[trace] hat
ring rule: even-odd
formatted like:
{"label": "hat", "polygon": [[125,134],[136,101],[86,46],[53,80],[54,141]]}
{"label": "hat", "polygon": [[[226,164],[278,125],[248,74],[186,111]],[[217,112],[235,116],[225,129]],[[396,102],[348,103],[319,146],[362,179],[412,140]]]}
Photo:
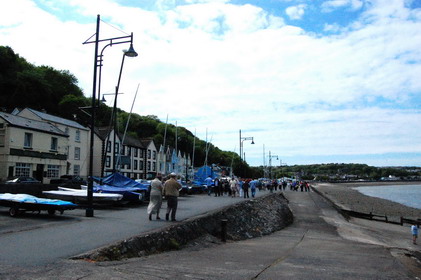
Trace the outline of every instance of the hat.
{"label": "hat", "polygon": [[171,177],[176,177],[177,176],[176,173],[172,172],[170,174]]}

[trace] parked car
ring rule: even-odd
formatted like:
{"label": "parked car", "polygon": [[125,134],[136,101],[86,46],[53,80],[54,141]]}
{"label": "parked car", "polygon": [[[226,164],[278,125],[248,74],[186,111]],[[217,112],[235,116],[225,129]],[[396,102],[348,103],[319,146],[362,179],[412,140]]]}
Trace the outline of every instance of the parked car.
{"label": "parked car", "polygon": [[50,184],[62,186],[63,187],[67,187],[80,189],[80,186],[83,185],[87,185],[87,181],[77,175],[63,175],[58,179],[52,179],[50,180]]}
{"label": "parked car", "polygon": [[8,184],[41,184],[41,182],[33,177],[21,176],[22,177],[17,177],[13,179],[9,180],[4,183]]}

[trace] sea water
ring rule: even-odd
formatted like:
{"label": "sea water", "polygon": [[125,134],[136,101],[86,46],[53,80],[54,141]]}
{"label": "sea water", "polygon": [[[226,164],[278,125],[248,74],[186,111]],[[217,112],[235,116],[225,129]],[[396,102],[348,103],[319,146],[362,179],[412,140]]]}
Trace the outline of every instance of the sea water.
{"label": "sea water", "polygon": [[415,208],[421,209],[421,185],[385,185],[383,186],[376,186],[358,187],[354,188],[363,194],[369,196],[376,197],[388,200],[402,204],[408,206]]}

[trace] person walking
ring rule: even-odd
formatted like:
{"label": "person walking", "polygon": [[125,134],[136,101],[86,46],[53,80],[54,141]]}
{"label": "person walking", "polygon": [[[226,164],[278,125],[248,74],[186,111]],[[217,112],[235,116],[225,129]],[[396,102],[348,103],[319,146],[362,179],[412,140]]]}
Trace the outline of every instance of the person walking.
{"label": "person walking", "polygon": [[417,244],[416,242],[418,235],[418,227],[417,225],[413,225],[412,224],[411,229],[413,244]]}
{"label": "person walking", "polygon": [[213,188],[214,190],[214,194],[215,198],[217,196],[221,196],[221,183],[217,177],[214,180],[214,184]]}
{"label": "person walking", "polygon": [[257,184],[257,180],[255,179],[253,180],[249,183],[251,191],[251,195],[253,199],[254,198],[256,193]]}
{"label": "person walking", "polygon": [[149,218],[150,222],[152,219],[152,215],[156,213],[156,220],[160,220],[159,214],[162,203],[162,192],[163,188],[162,181],[162,176],[159,172],[151,183],[150,195],[150,199],[147,211]]}
{"label": "person walking", "polygon": [[208,195],[210,196],[212,191],[213,183],[213,181],[210,175],[204,180],[207,187]]}
{"label": "person walking", "polygon": [[232,197],[236,197],[237,187],[239,186],[237,186],[238,184],[236,179],[234,178],[232,178],[230,182],[231,196]]}
{"label": "person walking", "polygon": [[250,185],[249,183],[249,179],[248,179],[244,181],[242,188],[243,188],[244,198],[249,198],[249,189]]}
{"label": "person walking", "polygon": [[177,175],[174,172],[169,175],[170,179],[165,182],[163,188],[163,193],[167,200],[167,205],[166,220],[168,221],[171,213],[171,221],[176,221],[176,214],[178,203],[179,191],[182,187],[180,183],[176,180]]}

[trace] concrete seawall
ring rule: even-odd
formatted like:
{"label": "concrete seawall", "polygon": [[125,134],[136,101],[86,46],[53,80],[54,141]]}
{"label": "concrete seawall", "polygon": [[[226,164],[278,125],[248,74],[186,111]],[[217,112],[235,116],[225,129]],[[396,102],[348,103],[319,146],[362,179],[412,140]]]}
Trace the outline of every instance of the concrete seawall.
{"label": "concrete seawall", "polygon": [[254,199],[244,201],[222,209],[199,216],[185,220],[162,229],[136,236],[87,253],[76,257],[76,259],[85,259],[95,261],[109,261],[135,257],[139,257],[171,250],[176,250],[203,236],[210,235],[216,238],[221,238],[222,233],[221,228],[221,221],[226,219],[226,239],[236,241],[251,238],[263,236],[282,229],[289,225],[293,222],[293,216],[286,199],[282,193],[275,193]]}

